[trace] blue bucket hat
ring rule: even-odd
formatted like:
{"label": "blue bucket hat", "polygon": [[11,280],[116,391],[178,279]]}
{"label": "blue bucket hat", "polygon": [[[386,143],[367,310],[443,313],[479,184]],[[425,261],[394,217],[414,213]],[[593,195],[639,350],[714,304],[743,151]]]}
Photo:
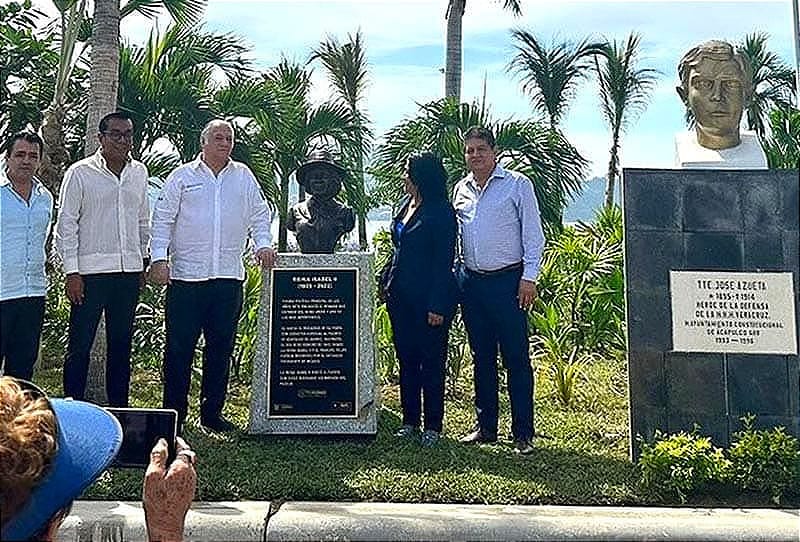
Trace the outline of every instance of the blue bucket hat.
{"label": "blue bucket hat", "polygon": [[[49,403],[55,415],[57,430],[57,450],[47,474],[32,491],[26,503],[2,529],[0,540],[28,540],[36,536],[53,516],[83,493],[107,467],[116,455],[122,443],[122,429],[116,418],[110,413],[97,405],[70,399],[49,399]],[[26,382],[18,381],[24,390],[40,391],[42,398],[48,399],[40,389]]]}

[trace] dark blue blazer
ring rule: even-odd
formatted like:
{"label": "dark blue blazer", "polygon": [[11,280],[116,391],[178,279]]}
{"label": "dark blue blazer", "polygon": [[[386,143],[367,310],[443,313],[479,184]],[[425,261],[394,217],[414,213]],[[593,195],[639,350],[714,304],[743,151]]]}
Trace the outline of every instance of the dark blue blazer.
{"label": "dark blue blazer", "polygon": [[410,305],[451,318],[457,303],[457,288],[453,271],[457,225],[454,209],[448,201],[434,202],[423,202],[397,235],[396,226],[402,219],[411,200],[408,195],[400,202],[399,209],[392,221],[391,232],[394,251],[391,259],[383,274],[384,290],[388,298],[400,297],[406,306]]}

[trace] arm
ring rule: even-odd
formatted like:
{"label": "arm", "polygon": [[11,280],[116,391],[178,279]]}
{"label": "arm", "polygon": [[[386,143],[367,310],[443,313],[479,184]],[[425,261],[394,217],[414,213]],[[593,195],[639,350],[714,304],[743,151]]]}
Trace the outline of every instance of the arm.
{"label": "arm", "polygon": [[251,235],[254,245],[256,259],[264,268],[270,268],[275,265],[276,255],[275,251],[271,248],[272,238],[270,229],[271,223],[271,217],[270,212],[262,193],[252,172],[248,168],[245,174],[249,177],[248,204],[248,210]]}
{"label": "arm", "polygon": [[150,247],[152,262],[150,274],[151,281],[157,284],[166,284],[169,280],[169,269],[167,263],[168,252],[178,211],[180,207],[182,184],[176,170],[170,174],[155,204],[153,213],[151,247]]}
{"label": "arm", "polygon": [[[449,204],[436,211],[435,218],[430,225],[433,243],[429,261],[430,265],[431,292],[428,307],[428,320],[430,325],[439,325],[442,321],[442,317],[448,314],[453,308],[452,269],[454,260],[456,236],[456,218],[452,208]],[[431,319],[431,314],[440,317]]]}
{"label": "arm", "polygon": [[65,275],[79,273],[78,259],[79,237],[79,221],[81,209],[82,187],[74,168],[69,168],[65,174],[59,197],[59,211],[55,229],[55,242],[57,252],[62,261]]}
{"label": "arm", "polygon": [[147,271],[147,267],[146,263],[150,257],[149,253],[150,235],[150,212],[148,192],[148,175],[146,167],[144,169],[145,179],[144,192],[138,215],[139,233],[141,249],[141,253],[144,265],[143,271]]}
{"label": "arm", "polygon": [[535,279],[538,275],[544,246],[544,238],[538,204],[531,181],[526,179],[519,186],[519,195],[518,210],[521,227],[521,237],[523,253],[523,272],[519,287],[518,296],[520,308],[525,309],[530,307],[537,295]]}
{"label": "arm", "polygon": [[517,207],[521,226],[521,234],[523,258],[523,280],[534,282],[538,274],[544,246],[544,238],[538,205],[531,181],[525,179],[526,182],[521,182],[519,186]]}

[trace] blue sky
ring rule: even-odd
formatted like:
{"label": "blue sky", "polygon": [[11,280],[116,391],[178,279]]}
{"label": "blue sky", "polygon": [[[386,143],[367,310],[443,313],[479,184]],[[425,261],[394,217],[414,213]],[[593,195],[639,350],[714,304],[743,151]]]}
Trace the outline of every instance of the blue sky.
{"label": "blue sky", "polygon": [[[671,167],[673,160],[673,133],[683,129],[682,106],[674,90],[676,65],[681,55],[693,45],[714,37],[736,41],[749,32],[762,31],[770,34],[769,46],[791,65],[795,65],[792,25],[791,0],[767,1],[615,1],[569,2],[553,0],[523,0],[523,16],[516,19],[491,0],[469,0],[464,21],[464,65],[462,98],[465,102],[481,98],[485,74],[488,100],[496,117],[526,118],[532,115],[528,99],[521,93],[518,81],[504,71],[514,52],[508,29],[518,27],[532,32],[542,39],[578,39],[588,36],[624,39],[632,30],[643,34],[643,65],[658,69],[662,74],[648,109],[623,137],[623,165],[649,167]],[[205,18],[208,30],[237,33],[253,46],[255,63],[264,68],[276,63],[282,55],[305,62],[310,50],[328,33],[344,39],[348,32],[363,31],[372,72],[367,105],[377,136],[417,111],[417,104],[442,97],[446,0],[327,0],[323,1],[209,0]],[[580,90],[563,125],[569,139],[592,163],[592,174],[604,174],[608,158],[609,134],[600,115],[596,93],[591,82]],[[123,36],[130,41],[143,41],[150,22],[133,18],[123,23]],[[315,70],[314,100],[323,101],[330,92],[321,68]]]}

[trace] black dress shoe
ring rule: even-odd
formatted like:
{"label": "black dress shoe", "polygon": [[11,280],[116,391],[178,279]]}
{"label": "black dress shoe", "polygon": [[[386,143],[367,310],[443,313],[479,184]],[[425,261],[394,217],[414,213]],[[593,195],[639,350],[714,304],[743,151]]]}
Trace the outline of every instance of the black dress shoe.
{"label": "black dress shoe", "polygon": [[481,429],[477,429],[472,432],[466,435],[460,439],[461,443],[469,444],[482,443],[492,443],[497,441],[497,435],[488,435],[484,433]]}
{"label": "black dress shoe", "polygon": [[231,432],[236,430],[236,426],[232,423],[226,419],[222,417],[215,418],[201,419],[201,425],[207,429],[217,432]]}

